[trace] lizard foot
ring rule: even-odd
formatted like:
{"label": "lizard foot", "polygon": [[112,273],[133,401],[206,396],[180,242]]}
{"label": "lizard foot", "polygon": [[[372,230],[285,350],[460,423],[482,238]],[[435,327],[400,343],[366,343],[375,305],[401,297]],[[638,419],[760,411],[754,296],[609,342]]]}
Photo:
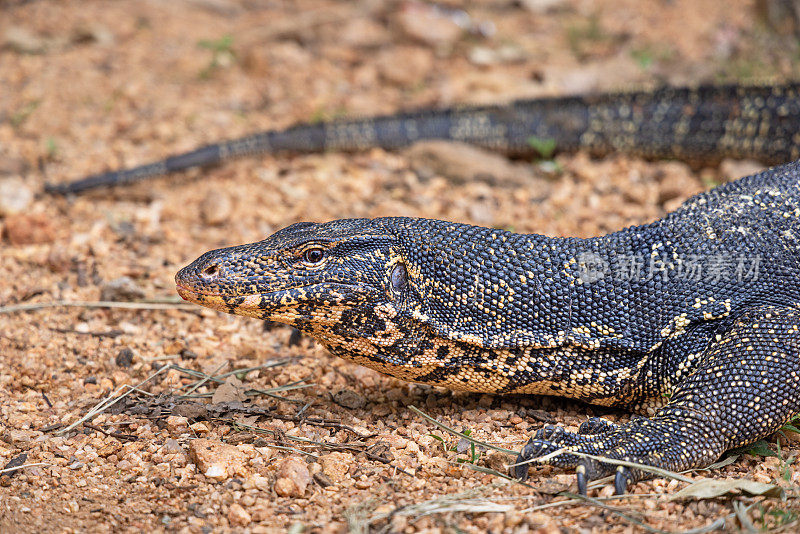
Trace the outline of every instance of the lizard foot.
{"label": "lizard foot", "polygon": [[613,474],[616,494],[622,494],[629,483],[645,478],[646,474],[642,471],[569,453],[570,451],[649,465],[658,463],[660,452],[673,438],[667,429],[660,433],[657,423],[644,419],[635,420],[626,425],[619,425],[597,418],[592,418],[581,425],[577,433],[568,432],[561,427],[547,426],[537,431],[523,448],[518,456],[514,470],[514,475],[523,480],[527,477],[529,466],[531,462],[560,450],[561,454],[546,459],[543,463],[563,468],[575,468],[579,493],[585,495],[589,481]]}
{"label": "lizard foot", "polygon": [[753,442],[774,432],[800,410],[800,371],[800,307],[762,306],[740,316],[728,332],[718,336],[708,349],[693,372],[677,385],[668,403],[651,418],[637,418],[621,426],[595,418],[583,423],[576,434],[559,427],[547,426],[537,431],[520,452],[513,472],[519,479],[526,479],[531,461],[576,469],[578,492],[585,494],[589,481],[613,474],[616,493],[624,492],[628,484],[652,475],[644,469],[627,468],[611,462],[617,460],[674,471],[709,465],[726,450]]}

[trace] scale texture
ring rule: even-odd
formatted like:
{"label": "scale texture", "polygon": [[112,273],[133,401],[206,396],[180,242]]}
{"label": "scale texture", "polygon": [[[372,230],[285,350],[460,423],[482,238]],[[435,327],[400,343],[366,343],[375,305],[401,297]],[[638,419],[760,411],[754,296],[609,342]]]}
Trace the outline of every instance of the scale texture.
{"label": "scale texture", "polygon": [[[187,300],[221,311],[289,324],[317,339],[338,356],[405,380],[476,392],[545,394],[569,397],[600,405],[622,407],[645,416],[622,426],[591,418],[574,434],[550,425],[538,431],[520,453],[520,460],[531,460],[566,447],[567,453],[550,458],[549,463],[577,468],[579,489],[585,491],[587,480],[614,473],[618,492],[642,472],[575,455],[569,451],[677,470],[708,465],[727,450],[774,433],[800,409],[800,164],[791,163],[727,184],[686,200],[676,211],[655,222],[591,239],[553,238],[425,219],[403,218],[357,219],[294,224],[259,242],[207,252],[176,275],[178,292]],[[516,475],[525,477],[527,464],[516,467]]]}
{"label": "scale texture", "polygon": [[753,158],[768,164],[781,163],[800,158],[800,83],[775,85],[730,85],[666,88],[654,90],[520,100],[505,104],[426,110],[359,119],[297,125],[287,129],[261,132],[237,139],[216,143],[138,167],[101,173],[70,183],[47,185],[48,192],[63,194],[78,193],[99,187],[127,184],[191,168],[215,165],[234,158],[267,153],[304,153],[363,150],[371,148],[398,149],[422,140],[441,139],[470,143],[513,156],[524,157],[551,156],[544,146],[563,152],[586,151],[597,156],[620,152],[655,159],[680,159],[695,165],[715,164],[725,158]]}

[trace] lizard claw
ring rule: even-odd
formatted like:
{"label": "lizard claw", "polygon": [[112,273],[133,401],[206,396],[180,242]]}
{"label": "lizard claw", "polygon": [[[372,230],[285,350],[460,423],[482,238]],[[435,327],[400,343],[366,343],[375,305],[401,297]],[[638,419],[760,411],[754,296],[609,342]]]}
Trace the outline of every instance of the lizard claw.
{"label": "lizard claw", "polygon": [[529,464],[524,462],[529,459],[535,457],[534,446],[534,440],[530,439],[522,449],[515,460],[516,465],[513,468],[513,476],[523,482],[528,478]]}
{"label": "lizard claw", "polygon": [[588,482],[586,473],[586,469],[585,465],[581,464],[576,467],[576,474],[578,490],[578,494],[583,496],[587,496],[587,488]]}
{"label": "lizard claw", "polygon": [[616,470],[614,481],[615,493],[617,495],[621,495],[625,494],[631,475],[630,469],[624,466],[618,466]]}

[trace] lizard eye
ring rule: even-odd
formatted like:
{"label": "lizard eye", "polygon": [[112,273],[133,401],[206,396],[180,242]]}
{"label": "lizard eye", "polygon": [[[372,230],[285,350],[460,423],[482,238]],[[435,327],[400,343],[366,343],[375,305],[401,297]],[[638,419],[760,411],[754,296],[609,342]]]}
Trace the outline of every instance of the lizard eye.
{"label": "lizard eye", "polygon": [[324,250],[320,248],[312,248],[305,251],[304,255],[304,259],[307,263],[314,264],[318,263],[322,261],[324,257]]}

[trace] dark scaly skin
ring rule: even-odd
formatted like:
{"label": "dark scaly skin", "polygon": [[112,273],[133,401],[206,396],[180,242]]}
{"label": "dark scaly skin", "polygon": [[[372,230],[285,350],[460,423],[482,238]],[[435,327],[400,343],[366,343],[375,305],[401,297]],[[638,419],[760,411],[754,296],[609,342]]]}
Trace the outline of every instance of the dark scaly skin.
{"label": "dark scaly skin", "polygon": [[505,105],[467,107],[422,111],[355,120],[295,126],[285,130],[261,132],[238,139],[210,145],[143,166],[98,174],[71,183],[47,185],[48,192],[64,194],[77,193],[98,187],[125,184],[190,168],[214,165],[232,158],[263,153],[291,152],[300,153],[361,150],[374,147],[396,149],[427,139],[447,139],[471,143],[514,156],[538,156],[529,139],[553,140],[557,150],[569,152],[584,149],[597,156],[619,152],[655,159],[680,159],[695,164],[714,164],[725,158],[753,158],[768,164],[781,163],[800,158],[800,84],[792,83],[772,86],[742,85],[703,86],[692,88],[663,88],[659,90],[521,100]]}
{"label": "dark scaly skin", "polygon": [[[184,299],[226,312],[290,324],[322,342],[333,354],[405,380],[476,392],[549,394],[574,398],[600,405],[622,407],[649,417],[618,426],[595,418],[584,424],[576,435],[551,426],[540,429],[522,451],[520,460],[534,459],[560,448],[676,470],[708,465],[727,450],[756,440],[779,429],[800,407],[800,161],[722,186],[692,198],[661,220],[593,239],[551,238],[433,220],[406,218],[350,219],[319,224],[297,223],[260,242],[207,252],[176,275],[178,291]],[[549,463],[578,469],[579,490],[585,491],[586,481],[615,471],[612,465],[562,453]],[[618,492],[643,473],[622,467],[615,478]],[[642,258],[649,268],[640,276],[628,276],[624,267],[629,258]],[[527,474],[526,465],[516,468],[519,476]]]}

